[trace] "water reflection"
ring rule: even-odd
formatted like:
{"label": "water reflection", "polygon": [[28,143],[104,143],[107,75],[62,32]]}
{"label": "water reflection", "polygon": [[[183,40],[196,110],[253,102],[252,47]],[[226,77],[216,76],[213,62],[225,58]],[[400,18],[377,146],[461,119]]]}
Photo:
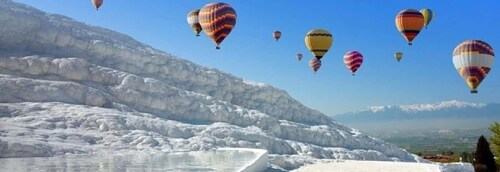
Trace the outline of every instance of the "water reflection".
{"label": "water reflection", "polygon": [[116,172],[139,172],[162,171],[172,172],[176,171],[203,172],[217,171],[230,172],[236,171],[248,163],[256,158],[256,154],[248,151],[226,150],[219,150],[217,151],[195,152],[176,153],[148,154],[121,155],[73,156],[38,158],[12,158],[0,159],[0,171],[13,171],[17,172],[24,171],[36,172],[55,171],[80,172],[80,171],[105,172],[111,171]]}

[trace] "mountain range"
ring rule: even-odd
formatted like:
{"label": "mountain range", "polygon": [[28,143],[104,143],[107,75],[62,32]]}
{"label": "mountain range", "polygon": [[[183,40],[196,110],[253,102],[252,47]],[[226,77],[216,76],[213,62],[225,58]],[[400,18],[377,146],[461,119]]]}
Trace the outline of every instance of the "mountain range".
{"label": "mountain range", "polygon": [[332,116],[336,121],[365,131],[388,130],[392,129],[405,130],[436,129],[448,129],[481,128],[488,128],[494,121],[500,121],[500,103],[471,103],[455,100],[450,100],[436,103],[401,105],[375,106],[359,111]]}

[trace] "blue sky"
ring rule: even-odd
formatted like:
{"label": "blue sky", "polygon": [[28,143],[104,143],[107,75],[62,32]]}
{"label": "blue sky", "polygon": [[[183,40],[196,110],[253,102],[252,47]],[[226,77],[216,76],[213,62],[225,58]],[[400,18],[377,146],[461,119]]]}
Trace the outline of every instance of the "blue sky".
{"label": "blue sky", "polygon": [[[494,0],[470,1],[461,0],[451,1],[422,0],[416,1],[405,0],[385,2],[378,0],[324,0],[320,1],[258,0],[235,0],[221,1],[228,3],[236,10],[238,17],[236,26],[221,46],[222,50],[215,50],[215,46],[204,33],[196,38],[186,21],[186,16],[189,11],[198,8],[211,1],[203,0],[187,1],[153,0],[142,1],[132,0],[105,0],[104,4],[98,12],[94,10],[90,1],[16,0],[48,12],[64,15],[86,23],[111,29],[131,36],[139,41],[182,58],[244,78],[269,84],[287,91],[290,95],[309,107],[331,115],[361,109],[374,105],[421,103],[428,103],[454,99],[469,102],[500,102],[500,70],[493,68],[489,75],[479,87],[479,94],[473,95],[469,93],[469,89],[453,67],[452,60],[453,49],[462,41],[470,39],[478,39],[488,42],[500,55],[500,16],[497,12],[500,1]],[[405,8],[431,8],[435,13],[435,17],[428,29],[424,29],[414,41],[414,46],[408,46],[405,40],[397,30],[394,21],[395,15]],[[321,28],[329,30],[334,35],[334,42],[332,47],[322,60],[323,65],[317,74],[313,74],[307,63],[312,56],[304,45],[304,36],[312,28]],[[356,76],[352,77],[342,62],[343,55],[350,50],[360,51],[366,59]],[[274,41],[271,33],[279,29],[284,35],[279,42]],[[402,51],[404,55],[402,62],[397,63],[393,57],[394,51]],[[295,53],[304,53],[304,59],[300,62],[295,60]]]}

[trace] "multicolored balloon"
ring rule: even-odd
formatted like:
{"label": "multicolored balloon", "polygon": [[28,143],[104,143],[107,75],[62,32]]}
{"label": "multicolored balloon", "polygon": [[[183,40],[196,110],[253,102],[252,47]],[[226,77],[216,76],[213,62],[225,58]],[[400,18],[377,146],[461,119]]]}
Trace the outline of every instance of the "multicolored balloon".
{"label": "multicolored balloon", "polygon": [[311,30],[306,34],[305,41],[306,46],[311,53],[319,60],[326,54],[332,45],[333,43],[333,37],[331,33],[326,30],[320,29],[315,29]]}
{"label": "multicolored balloon", "polygon": [[275,31],[273,34],[273,36],[277,42],[281,37],[281,35],[282,35],[280,31]]}
{"label": "multicolored balloon", "polygon": [[310,68],[314,71],[315,74],[320,68],[321,66],[321,61],[319,59],[315,58],[314,58],[310,60],[309,63]]}
{"label": "multicolored balloon", "polygon": [[302,60],[303,56],[301,53],[298,53],[296,56],[297,60],[300,61]]}
{"label": "multicolored balloon", "polygon": [[200,24],[203,30],[212,40],[216,45],[216,49],[220,49],[220,45],[222,42],[229,34],[235,26],[237,16],[235,10],[229,5],[225,3],[209,3],[204,6],[200,11],[198,16]]}
{"label": "multicolored balloon", "polygon": [[477,89],[480,84],[490,71],[494,62],[494,51],[492,47],[487,43],[480,40],[467,40],[458,45],[454,50],[453,55],[453,63],[458,72],[462,77],[471,89],[471,93],[478,93]]}
{"label": "multicolored balloon", "polygon": [[103,2],[103,0],[92,0],[92,2],[94,6],[96,9],[97,10],[102,6]]}
{"label": "multicolored balloon", "polygon": [[360,52],[356,51],[348,51],[344,56],[344,63],[346,66],[351,72],[354,77],[356,71],[358,70],[363,62],[363,56]]}
{"label": "multicolored balloon", "polygon": [[190,25],[194,32],[195,32],[196,36],[200,36],[200,34],[199,34],[202,30],[202,28],[199,22],[198,16],[200,11],[200,9],[196,9],[189,12],[187,16],[187,21],[189,25]]}
{"label": "multicolored balloon", "polygon": [[420,11],[424,18],[424,25],[426,29],[434,17],[434,13],[429,9],[425,8],[421,10]]}
{"label": "multicolored balloon", "polygon": [[394,56],[398,62],[402,59],[403,55],[403,53],[398,51],[398,52],[395,53]]}
{"label": "multicolored balloon", "polygon": [[424,24],[424,18],[422,14],[418,11],[413,9],[406,9],[399,12],[395,19],[395,21],[397,28],[408,42],[409,45],[412,45],[412,42],[419,33],[422,28],[423,28]]}

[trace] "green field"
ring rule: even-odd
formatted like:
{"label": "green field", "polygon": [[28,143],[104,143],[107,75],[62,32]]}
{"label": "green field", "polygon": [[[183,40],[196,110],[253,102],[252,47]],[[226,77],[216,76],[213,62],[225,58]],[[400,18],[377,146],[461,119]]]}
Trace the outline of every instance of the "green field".
{"label": "green field", "polygon": [[402,148],[407,150],[412,153],[416,154],[420,152],[421,153],[433,153],[437,154],[443,152],[447,152],[452,151],[456,153],[467,152],[471,152],[475,151],[476,143],[476,138],[451,138],[429,137],[393,137],[384,139],[386,141],[397,145]]}
{"label": "green field", "polygon": [[403,132],[381,133],[372,133],[377,137],[394,144],[415,154],[421,153],[426,154],[440,154],[444,152],[449,155],[450,151],[457,154],[464,152],[474,152],[476,148],[477,139],[482,135],[488,138],[491,137],[491,132],[487,129],[462,129],[458,130],[450,130],[428,131],[409,131]]}

